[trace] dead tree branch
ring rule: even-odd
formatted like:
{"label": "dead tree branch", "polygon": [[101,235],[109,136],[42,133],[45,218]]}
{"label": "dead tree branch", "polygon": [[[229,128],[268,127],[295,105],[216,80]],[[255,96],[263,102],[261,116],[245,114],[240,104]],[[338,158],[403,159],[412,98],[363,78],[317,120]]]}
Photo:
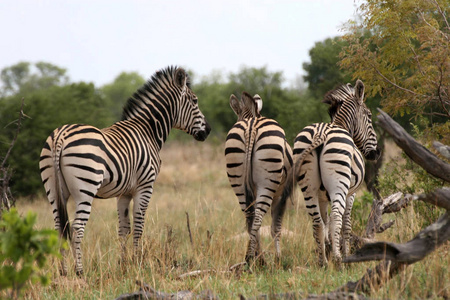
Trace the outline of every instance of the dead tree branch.
{"label": "dead tree branch", "polygon": [[401,271],[408,265],[421,260],[444,243],[450,239],[450,188],[441,188],[431,193],[412,196],[411,199],[423,201],[447,209],[446,213],[442,216],[434,223],[420,232],[411,240],[403,244],[392,243],[388,242],[379,242],[366,244],[352,255],[344,259],[344,263],[348,263],[377,260],[384,260],[373,270],[369,269],[361,279],[356,282],[349,282],[345,285],[336,291],[341,291],[370,293],[371,289],[378,287]]}
{"label": "dead tree branch", "polygon": [[423,146],[416,141],[396,122],[387,114],[380,109],[378,109],[379,113],[378,118],[378,125],[390,134],[398,146],[416,163],[430,174],[447,182],[450,182],[450,164],[443,161]]}
{"label": "dead tree branch", "polygon": [[190,225],[189,215],[188,212],[185,212],[186,216],[187,227],[189,235],[191,245],[193,245],[193,241]]}
{"label": "dead tree branch", "polygon": [[11,207],[11,202],[13,202],[13,198],[9,186],[9,182],[11,175],[10,169],[6,166],[7,161],[16,142],[21,129],[22,119],[26,116],[23,112],[24,104],[24,98],[22,98],[21,103],[19,114],[19,117],[17,121],[17,125],[15,134],[4,157],[2,162],[0,166],[0,214],[1,217],[1,212],[5,207],[8,211]]}
{"label": "dead tree branch", "polygon": [[437,141],[434,141],[433,143],[433,147],[443,156],[448,159],[450,159],[450,146],[445,145]]}

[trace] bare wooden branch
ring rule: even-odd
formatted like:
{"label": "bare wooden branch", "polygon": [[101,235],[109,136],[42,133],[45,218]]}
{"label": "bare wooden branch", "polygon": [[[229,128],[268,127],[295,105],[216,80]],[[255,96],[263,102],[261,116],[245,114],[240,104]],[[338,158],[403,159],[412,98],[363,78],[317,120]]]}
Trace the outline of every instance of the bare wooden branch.
{"label": "bare wooden branch", "polygon": [[14,198],[13,198],[9,187],[9,183],[11,175],[10,169],[5,165],[8,159],[15,144],[21,129],[22,119],[26,116],[23,112],[24,104],[24,98],[22,98],[21,103],[19,114],[19,119],[18,117],[16,131],[14,136],[0,166],[0,218],[1,216],[1,212],[5,207],[8,211],[14,203]]}
{"label": "bare wooden branch", "polygon": [[379,226],[379,228],[378,228],[376,233],[378,234],[383,232],[391,227],[392,227],[392,226],[395,222],[394,220],[390,220],[390,221]]}
{"label": "bare wooden branch", "polygon": [[432,192],[426,194],[422,194],[417,196],[413,196],[414,201],[415,200],[420,200],[437,206],[445,209],[450,212],[450,188],[444,187],[445,188],[438,189]]}
{"label": "bare wooden branch", "polygon": [[365,275],[359,280],[355,282],[351,281],[336,290],[335,292],[360,293],[370,294],[373,289],[377,289],[380,287],[390,279],[401,271],[406,267],[406,264],[388,261],[384,261],[376,266],[374,270],[368,269]]}
{"label": "bare wooden branch", "polygon": [[450,239],[450,214],[447,212],[436,222],[424,229],[411,240],[406,243],[401,244],[386,242],[379,242],[367,244],[360,248],[352,255],[343,259],[346,263],[367,261],[376,260],[389,260],[395,262],[410,264],[418,261],[422,259],[427,255],[432,252],[443,243]]}
{"label": "bare wooden branch", "polygon": [[3,170],[12,150],[19,134],[20,132],[22,120],[24,117],[25,116],[23,112],[24,102],[24,98],[22,98],[21,106],[20,109],[19,113],[19,117],[17,121],[17,126],[15,134],[12,141],[11,142],[6,154],[0,166],[0,170]]}
{"label": "bare wooden branch", "polygon": [[187,224],[187,227],[189,235],[191,245],[193,245],[193,241],[190,225],[189,216],[188,212],[184,212],[186,213]]}
{"label": "bare wooden branch", "polygon": [[380,109],[378,109],[379,113],[378,118],[378,125],[390,134],[396,143],[413,161],[419,165],[430,174],[445,181],[450,182],[450,165],[441,160],[435,155],[416,141],[396,122],[387,114]]}
{"label": "bare wooden branch", "polygon": [[[396,212],[403,208],[407,206],[407,205],[410,200],[409,196],[404,197],[402,193],[398,192],[387,197],[383,199],[374,199],[371,212],[368,219],[366,227],[366,231],[364,237],[370,241],[370,240],[374,239],[376,233],[381,232],[392,226],[393,222],[389,225],[383,225],[383,228],[381,228],[382,216],[383,214],[388,213]],[[362,241],[358,241],[359,244]]]}
{"label": "bare wooden branch", "polygon": [[414,200],[419,200],[439,206],[448,210],[437,221],[420,232],[411,240],[403,244],[384,242],[368,243],[364,245],[353,254],[343,260],[346,263],[358,262],[376,260],[384,260],[373,270],[368,269],[365,275],[359,280],[355,282],[349,282],[335,291],[340,292],[344,291],[370,294],[371,291],[379,287],[402,270],[407,266],[423,259],[437,248],[450,239],[450,188],[441,188],[430,193],[417,196],[412,196],[404,197]]}
{"label": "bare wooden branch", "polygon": [[141,286],[140,290],[137,292],[126,294],[121,295],[115,299],[120,300],[145,299],[157,299],[161,300],[170,299],[175,299],[179,300],[186,299],[218,299],[210,290],[206,290],[199,293],[195,293],[190,291],[181,291],[174,293],[167,293],[156,290],[146,284],[139,281],[135,281],[137,285]]}
{"label": "bare wooden branch", "polygon": [[434,141],[433,143],[433,147],[443,156],[448,159],[450,159],[450,146],[445,145],[437,141]]}

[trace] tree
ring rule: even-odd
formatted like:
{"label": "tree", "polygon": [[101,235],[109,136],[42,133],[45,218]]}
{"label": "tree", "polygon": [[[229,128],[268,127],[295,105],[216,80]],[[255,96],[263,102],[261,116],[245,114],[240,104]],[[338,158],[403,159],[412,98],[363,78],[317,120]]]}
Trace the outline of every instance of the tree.
{"label": "tree", "polygon": [[450,44],[450,27],[448,19],[450,8],[447,0],[427,0],[423,1],[407,0],[403,1],[387,0],[370,0],[363,3],[359,8],[362,18],[361,24],[351,23],[346,28],[347,32],[344,36],[347,45],[343,48],[341,66],[351,71],[353,75],[360,78],[365,82],[367,87],[366,91],[369,96],[380,95],[383,108],[389,113],[402,116],[407,115],[417,120],[423,118],[426,122],[425,131],[428,139],[436,138],[449,145],[450,139]]}
{"label": "tree", "polygon": [[[25,97],[25,104],[24,113],[29,117],[23,120],[20,134],[8,161],[13,173],[11,177],[11,187],[13,194],[24,196],[34,195],[43,190],[38,168],[39,155],[46,138],[55,128],[68,123],[80,123],[91,124],[100,128],[108,126],[113,122],[106,100],[97,93],[94,84],[80,83],[63,86],[55,86],[30,93]],[[21,96],[16,95],[1,99],[0,114],[0,153],[6,153],[9,143],[13,138],[16,128],[13,124],[19,115]]]}
{"label": "tree", "polygon": [[114,117],[114,120],[117,121],[121,120],[123,107],[129,97],[131,97],[136,90],[144,84],[145,80],[141,75],[136,72],[122,72],[116,77],[112,83],[103,86],[100,90],[104,95],[110,103],[111,107],[111,111]]}
{"label": "tree", "polygon": [[66,74],[66,69],[54,65],[46,62],[39,62],[34,65],[36,72],[31,72],[32,65],[28,62],[20,62],[12,66],[3,69],[0,76],[3,86],[0,91],[0,96],[6,96],[21,93],[25,94],[36,90],[48,88],[55,85],[58,86],[63,85],[68,83],[68,78]]}
{"label": "tree", "polygon": [[339,68],[338,64],[340,59],[339,55],[346,42],[340,37],[335,37],[333,38],[328,38],[321,42],[316,42],[314,47],[310,49],[309,54],[311,61],[310,63],[304,63],[303,68],[306,72],[304,79],[308,84],[308,88],[314,97],[321,100],[327,92],[333,89],[338,85],[347,83],[352,81],[351,74],[347,71]]}
{"label": "tree", "polygon": [[229,105],[229,98],[232,93],[239,97],[244,90],[252,95],[259,94],[263,101],[262,115],[277,120],[285,131],[287,139],[292,145],[295,136],[302,128],[308,124],[321,121],[321,114],[326,115],[326,108],[324,105],[322,110],[318,110],[312,97],[307,92],[294,89],[288,89],[283,87],[283,77],[282,72],[271,72],[265,67],[258,68],[250,67],[242,67],[238,73],[231,73],[228,77],[228,81],[224,80],[222,74],[216,71],[193,86],[193,90],[197,95],[203,112],[209,121],[214,132],[224,137],[226,133],[236,121],[236,117]]}

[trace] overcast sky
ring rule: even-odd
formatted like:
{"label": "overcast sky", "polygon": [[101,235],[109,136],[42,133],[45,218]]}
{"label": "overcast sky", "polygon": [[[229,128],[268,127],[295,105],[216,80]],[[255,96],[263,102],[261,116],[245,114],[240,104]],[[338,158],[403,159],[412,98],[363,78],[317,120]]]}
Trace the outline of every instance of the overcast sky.
{"label": "overcast sky", "polygon": [[0,69],[24,61],[32,62],[45,61],[67,69],[70,80],[94,82],[97,87],[110,82],[122,71],[136,71],[147,78],[157,70],[170,65],[183,66],[201,76],[209,75],[214,70],[222,71],[226,75],[230,72],[238,72],[242,66],[255,67],[267,66],[270,71],[282,71],[288,83],[303,74],[302,63],[309,61],[309,51],[317,41],[343,34],[340,29],[345,22],[352,18],[360,1],[350,0],[204,0],[163,0],[159,1],[147,0],[1,0],[0,5]]}

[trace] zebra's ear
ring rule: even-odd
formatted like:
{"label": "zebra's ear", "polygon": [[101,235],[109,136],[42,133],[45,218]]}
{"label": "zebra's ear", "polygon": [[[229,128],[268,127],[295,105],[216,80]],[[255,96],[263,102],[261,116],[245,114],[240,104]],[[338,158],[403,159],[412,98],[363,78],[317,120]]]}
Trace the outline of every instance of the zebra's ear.
{"label": "zebra's ear", "polygon": [[182,88],[186,85],[187,77],[185,70],[182,68],[178,68],[175,73],[174,76],[175,83],[180,87]]}
{"label": "zebra's ear", "polygon": [[230,99],[230,106],[237,116],[239,117],[242,111],[242,104],[241,100],[240,100],[233,94],[231,94]]}
{"label": "zebra's ear", "polygon": [[263,102],[261,98],[258,94],[255,94],[253,97],[254,101],[256,102],[257,108],[257,112],[260,113],[262,109],[263,105]]}
{"label": "zebra's ear", "polygon": [[356,82],[355,90],[356,94],[356,95],[358,99],[359,104],[362,104],[364,101],[364,92],[365,88],[363,83],[362,81],[358,79]]}
{"label": "zebra's ear", "polygon": [[256,117],[260,116],[258,109],[257,104],[252,96],[246,92],[243,92],[242,95],[242,100],[244,104],[245,107],[251,112],[252,116]]}

